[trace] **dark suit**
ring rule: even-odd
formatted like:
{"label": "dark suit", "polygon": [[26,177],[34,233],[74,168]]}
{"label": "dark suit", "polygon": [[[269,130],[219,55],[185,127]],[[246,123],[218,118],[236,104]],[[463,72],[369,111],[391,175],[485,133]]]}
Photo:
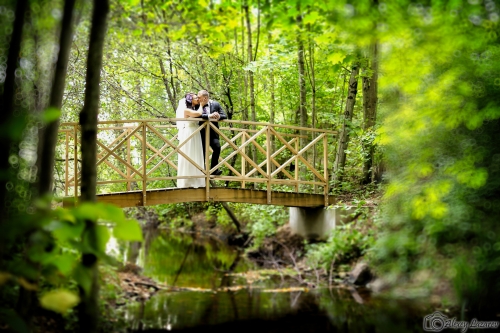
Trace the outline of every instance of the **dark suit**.
{"label": "dark suit", "polygon": [[[219,135],[212,129],[210,129],[209,136],[209,144],[213,151],[211,162],[211,169],[217,165],[220,154],[221,148],[219,140]],[[220,104],[216,101],[210,100],[208,104],[209,106],[203,113],[201,117],[202,119],[207,120],[209,115],[215,112],[218,112],[220,116],[219,121],[227,119],[227,116],[224,111]],[[203,151],[205,157],[205,129],[202,129],[200,132],[202,140]],[[217,120],[214,124],[219,129],[219,124]],[[201,125],[205,122],[201,122],[199,124]]]}

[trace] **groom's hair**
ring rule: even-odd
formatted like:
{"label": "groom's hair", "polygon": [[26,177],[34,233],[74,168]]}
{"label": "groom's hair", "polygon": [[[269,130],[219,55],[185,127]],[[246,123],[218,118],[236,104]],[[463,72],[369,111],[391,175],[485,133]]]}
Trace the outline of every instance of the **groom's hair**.
{"label": "groom's hair", "polygon": [[207,90],[201,90],[198,92],[198,96],[205,96],[209,97],[209,94]]}

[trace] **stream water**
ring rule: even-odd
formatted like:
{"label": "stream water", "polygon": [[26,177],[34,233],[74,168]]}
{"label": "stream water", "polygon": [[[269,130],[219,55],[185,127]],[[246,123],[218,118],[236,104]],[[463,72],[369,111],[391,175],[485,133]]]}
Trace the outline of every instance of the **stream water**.
{"label": "stream water", "polygon": [[202,236],[156,230],[145,232],[145,240],[141,247],[134,243],[120,251],[127,261],[136,263],[143,268],[142,274],[170,287],[176,287],[179,291],[161,291],[145,302],[129,302],[124,309],[131,332],[155,331],[218,332],[232,332],[251,329],[259,333],[272,332],[422,332],[423,317],[426,313],[405,302],[377,298],[362,290],[346,287],[318,288],[308,287],[297,277],[280,275],[279,271],[263,270],[242,256],[239,251],[215,239]]}

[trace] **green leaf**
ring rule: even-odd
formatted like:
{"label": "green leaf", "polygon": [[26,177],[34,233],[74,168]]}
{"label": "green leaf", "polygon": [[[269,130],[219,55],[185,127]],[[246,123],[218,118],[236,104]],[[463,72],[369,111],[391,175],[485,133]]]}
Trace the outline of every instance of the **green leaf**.
{"label": "green leaf", "polygon": [[37,262],[43,264],[49,263],[53,260],[54,254],[51,252],[47,252],[43,250],[40,246],[36,246],[29,248],[26,253],[28,257],[32,262]]}
{"label": "green leaf", "polygon": [[142,231],[139,224],[136,220],[126,220],[119,223],[114,227],[113,232],[114,237],[124,240],[129,241],[142,241],[143,239],[142,235]]}
{"label": "green leaf", "polygon": [[336,53],[331,53],[327,58],[328,61],[334,64],[340,63],[345,57],[345,55],[344,54]]}
{"label": "green leaf", "polygon": [[105,253],[106,245],[110,237],[110,232],[106,226],[99,225],[95,225],[91,230],[85,230],[82,241],[83,248],[83,252],[89,252],[94,254],[97,256],[101,256]]}
{"label": "green leaf", "polygon": [[17,313],[17,312],[12,309],[0,309],[0,321],[5,324],[9,327],[10,331],[18,333],[28,333],[32,331],[28,328],[28,327],[25,322]]}
{"label": "green leaf", "polygon": [[88,296],[89,292],[90,293],[92,281],[92,277],[91,270],[79,264],[75,269],[74,272],[73,276],[76,281],[78,284]]}
{"label": "green leaf", "polygon": [[26,117],[11,117],[7,121],[0,125],[0,140],[5,138],[16,141],[17,140],[21,140],[25,127],[26,129],[27,121]]}
{"label": "green leaf", "polygon": [[116,206],[109,204],[101,203],[96,204],[98,205],[100,215],[99,217],[105,220],[118,223],[126,220],[125,214],[124,213],[122,209]]}
{"label": "green leaf", "polygon": [[73,292],[63,289],[58,289],[45,293],[40,299],[40,303],[43,308],[59,313],[64,314],[70,309],[77,305],[80,301],[79,296]]}
{"label": "green leaf", "polygon": [[75,217],[79,219],[86,220],[97,221],[100,215],[99,209],[97,205],[98,204],[86,202],[79,205],[73,209],[73,213]]}
{"label": "green leaf", "polygon": [[76,223],[76,219],[74,215],[68,210],[66,209],[59,208],[54,211],[58,219],[62,221],[67,221],[69,222]]}
{"label": "green leaf", "polygon": [[70,274],[74,267],[77,260],[76,256],[73,255],[69,253],[65,253],[63,254],[58,256],[53,259],[55,260],[51,263],[56,266],[60,273],[66,276]]}
{"label": "green leaf", "polygon": [[61,115],[61,110],[57,108],[51,107],[49,107],[41,113],[41,118],[42,122],[46,123],[50,123],[59,119]]}
{"label": "green leaf", "polygon": [[106,247],[106,245],[110,238],[110,234],[109,230],[106,226],[98,225],[94,227],[97,230],[95,230],[97,238],[97,248],[98,252],[103,253],[105,253]]}
{"label": "green leaf", "polygon": [[320,16],[318,12],[314,11],[307,14],[306,15],[303,20],[303,23],[306,24],[315,23],[320,17]]}
{"label": "green leaf", "polygon": [[52,231],[53,236],[58,240],[62,242],[66,242],[66,241],[80,237],[83,231],[84,227],[84,223],[73,223],[65,221],[53,221],[46,227]]}
{"label": "green leaf", "polygon": [[229,44],[226,44],[220,49],[222,53],[228,53],[233,51],[233,45],[228,43]]}
{"label": "green leaf", "polygon": [[96,221],[99,219],[103,219],[109,221],[118,223],[126,220],[124,213],[122,209],[113,205],[105,203],[90,203],[86,202],[88,203],[83,203],[74,209],[73,212],[74,216],[78,218],[78,219]]}

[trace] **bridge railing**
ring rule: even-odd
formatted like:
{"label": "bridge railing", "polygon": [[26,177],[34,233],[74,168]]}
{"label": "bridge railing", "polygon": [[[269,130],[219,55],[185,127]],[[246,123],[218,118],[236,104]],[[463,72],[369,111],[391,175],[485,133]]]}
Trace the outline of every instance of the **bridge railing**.
{"label": "bridge railing", "polygon": [[[97,146],[97,182],[99,194],[119,192],[142,191],[144,204],[147,190],[176,187],[176,180],[183,178],[205,178],[206,201],[210,201],[210,180],[223,181],[224,186],[267,190],[268,201],[270,202],[273,191],[320,193],[325,194],[325,202],[328,202],[329,181],[329,167],[334,150],[336,131],[255,122],[227,120],[219,123],[220,129],[212,122],[204,122],[192,136],[199,135],[201,129],[209,127],[219,134],[221,145],[221,152],[218,165],[210,170],[211,154],[206,154],[205,165],[199,166],[181,151],[184,142],[178,142],[175,121],[200,121],[195,119],[185,119],[169,118],[167,119],[104,121],[98,122]],[[60,128],[56,162],[56,184],[58,195],[78,197],[81,171],[79,147],[80,143],[80,131],[77,123],[61,123]],[[181,177],[177,175],[177,162],[179,153],[202,172],[202,176],[189,176]],[[215,177],[210,175],[217,167],[224,171],[223,175]],[[208,140],[204,140],[209,151]]]}

